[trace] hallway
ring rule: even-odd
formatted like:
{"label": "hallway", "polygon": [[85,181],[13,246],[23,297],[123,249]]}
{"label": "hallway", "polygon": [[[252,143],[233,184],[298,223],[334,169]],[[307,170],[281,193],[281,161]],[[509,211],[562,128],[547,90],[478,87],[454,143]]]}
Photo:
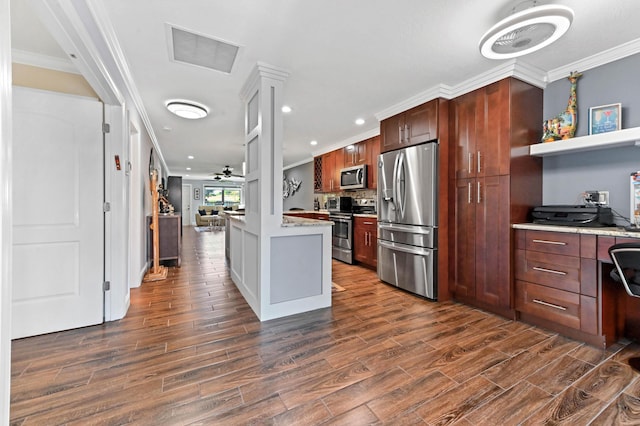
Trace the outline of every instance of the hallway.
{"label": "hallway", "polygon": [[144,284],[131,292],[130,312],[122,321],[14,341],[12,364],[11,425],[104,424],[110,425],[255,424],[327,424],[346,425],[369,424],[539,424],[549,420],[554,424],[638,424],[640,420],[640,380],[623,360],[640,352],[636,345],[616,345],[606,352],[537,328],[514,322],[457,303],[432,303],[380,283],[372,271],[334,261],[333,281],[345,290],[333,292],[333,308],[260,323],[233,284],[224,263],[224,232],[197,232],[188,227],[184,228],[182,268],[170,268],[168,280]]}

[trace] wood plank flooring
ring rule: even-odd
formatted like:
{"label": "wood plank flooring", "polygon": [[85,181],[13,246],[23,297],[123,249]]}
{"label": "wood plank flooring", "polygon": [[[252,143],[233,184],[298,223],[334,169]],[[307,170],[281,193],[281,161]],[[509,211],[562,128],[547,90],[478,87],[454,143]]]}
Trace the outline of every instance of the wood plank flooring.
{"label": "wood plank flooring", "polygon": [[455,303],[433,303],[398,290],[378,281],[374,272],[334,261],[332,280],[346,290],[333,293],[333,308],[260,323],[235,287],[225,267],[222,232],[200,233],[184,228],[182,268],[170,268],[168,280],[145,284],[131,292],[131,306],[125,319],[102,325],[13,341],[12,360],[11,425],[128,425],[233,425],[256,424],[294,425],[427,424],[431,425],[640,424],[640,380],[625,362],[628,357],[640,354],[640,346],[623,341],[604,351],[541,329]]}

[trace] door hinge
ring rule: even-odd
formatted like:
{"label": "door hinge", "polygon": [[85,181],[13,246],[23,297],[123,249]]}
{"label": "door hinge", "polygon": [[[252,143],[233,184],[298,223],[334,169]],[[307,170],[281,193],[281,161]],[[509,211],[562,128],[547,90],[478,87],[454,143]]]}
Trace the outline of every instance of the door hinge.
{"label": "door hinge", "polygon": [[104,202],[103,205],[103,212],[109,212],[111,208],[110,203],[108,202]]}
{"label": "door hinge", "polygon": [[110,133],[110,124],[108,123],[103,123],[102,125],[102,129],[103,133]]}
{"label": "door hinge", "polygon": [[110,289],[110,281],[107,281],[103,282],[103,291],[109,291]]}

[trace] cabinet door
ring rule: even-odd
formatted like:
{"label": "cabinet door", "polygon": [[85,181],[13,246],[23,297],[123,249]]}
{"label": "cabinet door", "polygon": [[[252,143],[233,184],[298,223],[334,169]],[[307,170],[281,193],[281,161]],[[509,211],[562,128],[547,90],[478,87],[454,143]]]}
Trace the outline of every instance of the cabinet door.
{"label": "cabinet door", "polygon": [[404,133],[404,138],[403,145],[413,145],[423,143],[438,138],[438,124],[437,120],[438,114],[438,102],[437,99],[411,109],[405,112]]}
{"label": "cabinet door", "polygon": [[474,196],[476,197],[475,226],[475,248],[476,252],[475,259],[476,299],[496,307],[510,307],[510,244],[510,235],[508,219],[509,209],[508,201],[509,191],[509,176],[492,176],[475,180]]}
{"label": "cabinet door", "polygon": [[353,154],[353,161],[355,165],[367,164],[369,160],[369,154],[368,156],[370,142],[369,144],[370,139],[363,141],[358,143],[354,145]]}
{"label": "cabinet door", "polygon": [[356,156],[355,152],[356,148],[356,145],[350,145],[343,148],[342,147],[343,155],[343,161],[344,167],[350,167],[356,165]]}
{"label": "cabinet door", "polygon": [[456,179],[465,179],[475,176],[476,136],[476,114],[478,90],[459,97],[452,101],[454,126],[453,135],[455,143],[455,175]]}
{"label": "cabinet door", "polygon": [[368,251],[367,242],[368,240],[366,232],[367,232],[367,228],[364,223],[365,219],[361,217],[354,217],[354,232],[353,230],[354,239],[353,256],[355,260],[359,262],[366,263],[368,259]]}
{"label": "cabinet door", "polygon": [[475,199],[474,195],[475,185],[475,180],[471,179],[460,179],[456,180],[455,195],[455,234],[454,251],[453,290],[458,296],[475,297],[475,286],[475,234],[476,230],[475,223]]}
{"label": "cabinet door", "polygon": [[510,93],[509,79],[505,79],[488,86],[480,90],[476,112],[477,134],[477,141],[475,157],[476,165],[476,176],[491,176],[509,174],[510,170],[509,164],[511,155],[510,150],[510,105],[509,101]]}
{"label": "cabinet door", "polygon": [[400,148],[402,146],[401,141],[401,136],[404,124],[404,114],[398,114],[398,115],[390,117],[381,121],[380,126],[381,136],[381,152],[385,152]]}
{"label": "cabinet door", "polygon": [[322,155],[322,192],[329,192],[333,191],[334,187],[335,160],[334,153],[333,151]]}
{"label": "cabinet door", "polygon": [[376,136],[368,140],[368,157],[367,166],[368,164],[367,173],[367,189],[377,189],[377,179],[378,169],[377,165],[378,157],[380,153],[380,136]]}

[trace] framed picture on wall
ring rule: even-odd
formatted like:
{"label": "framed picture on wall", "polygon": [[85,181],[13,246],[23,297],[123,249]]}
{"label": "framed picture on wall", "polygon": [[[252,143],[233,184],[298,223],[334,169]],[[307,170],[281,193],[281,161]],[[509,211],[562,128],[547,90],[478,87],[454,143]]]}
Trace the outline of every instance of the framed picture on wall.
{"label": "framed picture on wall", "polygon": [[589,110],[589,135],[604,133],[614,131],[621,130],[621,103],[616,103],[607,105],[592,107]]}
{"label": "framed picture on wall", "polygon": [[194,200],[200,200],[200,188],[194,188],[193,193]]}

